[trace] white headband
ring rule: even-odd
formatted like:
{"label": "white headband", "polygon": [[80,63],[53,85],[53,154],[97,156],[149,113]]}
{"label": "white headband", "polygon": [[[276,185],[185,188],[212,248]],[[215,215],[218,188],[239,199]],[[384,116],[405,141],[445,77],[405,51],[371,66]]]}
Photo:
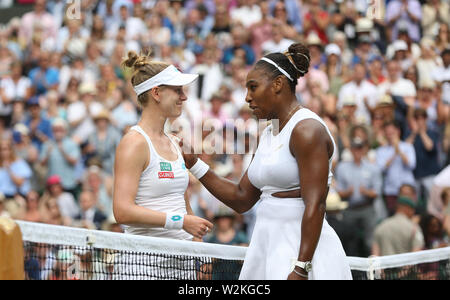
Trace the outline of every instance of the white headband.
{"label": "white headband", "polygon": [[265,61],[273,65],[284,75],[290,80],[293,82],[294,81],[290,75],[283,69],[276,64],[276,63],[269,59],[265,57],[264,57],[260,59],[264,61]]}
{"label": "white headband", "polygon": [[195,80],[198,76],[198,74],[187,74],[181,73],[175,66],[171,65],[162,71],[149,79],[138,85],[133,87],[137,95],[138,96],[157,86],[163,85],[178,86],[183,86],[188,84]]}

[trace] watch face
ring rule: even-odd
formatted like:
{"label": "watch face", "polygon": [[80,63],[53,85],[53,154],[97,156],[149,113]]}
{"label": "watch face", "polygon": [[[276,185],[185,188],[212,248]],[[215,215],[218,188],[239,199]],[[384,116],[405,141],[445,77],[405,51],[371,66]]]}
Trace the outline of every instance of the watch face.
{"label": "watch face", "polygon": [[309,262],[308,261],[305,265],[305,270],[306,272],[310,272],[312,269],[312,264]]}

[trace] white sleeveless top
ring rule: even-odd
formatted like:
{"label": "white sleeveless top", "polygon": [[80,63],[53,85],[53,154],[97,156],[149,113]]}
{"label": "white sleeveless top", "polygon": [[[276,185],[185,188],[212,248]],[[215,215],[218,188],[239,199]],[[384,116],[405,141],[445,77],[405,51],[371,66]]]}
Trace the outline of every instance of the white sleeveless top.
{"label": "white sleeveless top", "polygon": [[[136,196],[135,203],[140,206],[157,211],[169,213],[170,212],[184,215],[187,214],[186,205],[184,195],[189,183],[189,177],[183,157],[176,143],[166,134],[177,150],[178,158],[174,161],[170,161],[160,156],[156,151],[148,135],[144,132],[140,126],[136,125],[130,129],[136,131],[143,135],[147,142],[150,153],[150,161],[148,166],[142,173],[139,182],[138,190]],[[183,230],[158,228],[141,225],[139,226],[126,226],[125,232],[130,234],[179,239],[188,240],[192,240],[192,235]]]}
{"label": "white sleeveless top", "polygon": [[[248,175],[250,182],[262,192],[261,198],[272,195],[272,193],[292,190],[300,188],[300,176],[295,157],[291,153],[289,146],[292,131],[299,122],[306,119],[314,119],[320,122],[326,129],[333,142],[335,152],[337,148],[335,142],[328,128],[323,120],[316,114],[310,110],[305,108],[300,108],[290,119],[280,132],[275,137],[273,134],[273,125],[269,125],[262,133],[259,144],[252,162],[248,169]],[[330,186],[333,174],[331,170],[332,162],[332,158],[329,159],[329,171],[328,184]]]}

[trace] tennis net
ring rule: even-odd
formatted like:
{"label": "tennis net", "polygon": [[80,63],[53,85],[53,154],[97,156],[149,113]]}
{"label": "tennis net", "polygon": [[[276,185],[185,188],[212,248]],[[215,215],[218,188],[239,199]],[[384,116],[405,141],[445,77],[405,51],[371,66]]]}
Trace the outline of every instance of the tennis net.
{"label": "tennis net", "polygon": [[[166,279],[177,280],[238,280],[247,248],[241,247],[129,235],[124,234],[17,221],[21,229],[24,246],[26,279],[37,280],[124,280]],[[348,257],[354,280],[382,280],[405,279],[425,280],[438,279],[450,280],[450,247],[397,255],[370,258]]]}

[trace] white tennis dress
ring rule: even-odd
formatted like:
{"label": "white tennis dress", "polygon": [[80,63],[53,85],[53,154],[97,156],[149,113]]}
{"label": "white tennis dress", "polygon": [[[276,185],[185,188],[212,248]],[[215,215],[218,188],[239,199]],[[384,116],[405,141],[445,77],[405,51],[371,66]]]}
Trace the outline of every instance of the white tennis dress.
{"label": "white tennis dress", "polygon": [[[130,128],[143,135],[148,144],[150,155],[150,163],[141,175],[135,201],[137,205],[153,210],[168,213],[176,213],[182,215],[187,215],[184,195],[189,183],[189,176],[184,161],[183,157],[176,143],[168,136],[170,140],[177,150],[178,158],[174,161],[167,160],[159,155],[154,148],[150,139],[139,125]],[[181,229],[172,229],[158,228],[147,226],[126,226],[125,232],[130,234],[186,240],[192,240],[193,236]]]}
{"label": "white tennis dress", "polygon": [[[305,208],[303,200],[299,198],[277,198],[270,195],[273,193],[292,190],[300,188],[300,178],[296,160],[292,155],[289,148],[289,143],[292,131],[299,122],[306,119],[314,119],[324,125],[336,149],[334,140],[323,120],[310,110],[303,108],[295,113],[280,132],[274,136],[272,125],[268,126],[262,133],[259,145],[248,171],[249,180],[256,187],[260,189],[262,193],[256,213],[256,224],[240,276],[240,280],[275,280],[286,279],[291,271],[292,262],[298,259],[301,237],[301,223]],[[322,230],[318,244],[312,260],[312,270],[309,275],[309,279],[352,279],[351,271],[344,251],[340,239],[324,218]],[[332,174],[330,161],[329,184],[331,183]]]}
{"label": "white tennis dress", "polygon": [[[130,129],[136,131],[143,135],[148,145],[150,153],[150,163],[141,175],[135,202],[139,206],[166,213],[187,214],[186,205],[184,194],[188,186],[189,176],[181,153],[176,143],[168,136],[177,150],[178,158],[174,161],[166,160],[157,153],[149,137],[140,126],[135,126]],[[170,279],[196,279],[196,261],[168,255],[160,255],[130,252],[117,254],[115,258],[115,267],[113,279],[129,280]],[[125,227],[125,233],[129,234],[185,240],[192,240],[193,236],[182,229],[169,229],[139,225]]]}

